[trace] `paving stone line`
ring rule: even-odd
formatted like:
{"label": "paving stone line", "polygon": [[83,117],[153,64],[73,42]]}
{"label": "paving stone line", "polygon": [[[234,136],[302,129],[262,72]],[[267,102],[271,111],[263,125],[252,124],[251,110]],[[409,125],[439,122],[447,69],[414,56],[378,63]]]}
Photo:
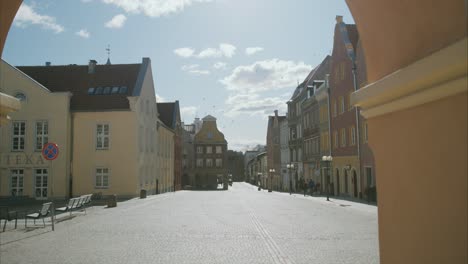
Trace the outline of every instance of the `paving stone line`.
{"label": "paving stone line", "polygon": [[268,250],[272,257],[275,263],[282,264],[295,264],[284,254],[265,228],[258,219],[253,211],[249,209],[249,212],[250,218],[256,229],[260,234],[261,237],[265,242],[267,246]]}

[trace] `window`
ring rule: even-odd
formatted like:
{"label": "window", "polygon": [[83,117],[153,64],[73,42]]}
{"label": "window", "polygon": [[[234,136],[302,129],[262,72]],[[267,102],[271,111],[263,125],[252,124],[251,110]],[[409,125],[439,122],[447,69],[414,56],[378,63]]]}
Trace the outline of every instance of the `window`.
{"label": "window", "polygon": [[128,90],[129,89],[125,86],[121,86],[123,87],[120,87],[120,89],[119,93],[122,94],[126,94]]}
{"label": "window", "polygon": [[338,140],[338,132],[336,131],[334,131],[334,148],[338,148],[339,145]]}
{"label": "window", "polygon": [[211,159],[206,159],[206,167],[213,167],[213,160]]}
{"label": "window", "polygon": [[197,149],[197,153],[199,154],[203,154],[203,147],[202,146],[198,146]]}
{"label": "window", "polygon": [[119,87],[115,87],[117,86],[113,87],[112,86],[111,94],[117,94],[119,91]]}
{"label": "window", "polygon": [[343,128],[341,130],[341,146],[344,147],[346,146],[346,130],[347,129]]}
{"label": "window", "polygon": [[109,186],[109,169],[107,168],[97,168],[96,171],[96,178],[95,187],[98,188],[108,188]]}
{"label": "window", "polygon": [[206,152],[207,154],[211,154],[212,152],[212,146],[207,146],[206,148]]}
{"label": "window", "polygon": [[196,164],[198,168],[204,167],[203,166],[203,159],[197,159],[197,163]]}
{"label": "window", "polygon": [[12,146],[12,150],[15,151],[23,151],[25,147],[25,125],[26,125],[25,121],[14,121],[13,124],[13,131]]}
{"label": "window", "polygon": [[46,169],[35,169],[35,197],[38,198],[47,198],[48,192],[48,170]]}
{"label": "window", "polygon": [[103,91],[103,87],[97,87],[95,91],[96,96],[97,95],[101,95]]}
{"label": "window", "polygon": [[96,133],[96,149],[108,149],[109,147],[109,124],[97,124]]}
{"label": "window", "polygon": [[105,87],[103,90],[103,94],[106,95],[110,94],[111,88],[112,87]]}
{"label": "window", "polygon": [[22,196],[23,194],[23,189],[24,179],[23,181],[24,174],[24,170],[22,169],[15,169],[11,170],[11,182],[10,187],[11,185],[10,193],[11,191],[11,196]]}
{"label": "window", "polygon": [[221,168],[222,166],[222,159],[218,159],[220,158],[216,159],[216,167]]}
{"label": "window", "polygon": [[95,88],[91,87],[92,88],[89,88],[87,93],[89,94],[87,95],[91,95],[94,94],[95,90]]}
{"label": "window", "polygon": [[356,143],[356,131],[354,126],[353,125],[350,129],[350,141],[352,146],[354,146]]}
{"label": "window", "polygon": [[222,152],[222,146],[216,146],[216,152],[217,154],[221,154]]}
{"label": "window", "polygon": [[345,109],[345,104],[344,99],[343,97],[339,97],[340,107],[340,114],[344,113]]}
{"label": "window", "polygon": [[341,62],[340,65],[340,74],[341,72],[340,77],[340,79],[343,80],[345,79],[345,66],[344,62]]}
{"label": "window", "polygon": [[47,142],[48,144],[48,122],[46,121],[39,121],[37,122],[36,123],[36,140],[35,149],[39,151],[41,151],[43,147]]}

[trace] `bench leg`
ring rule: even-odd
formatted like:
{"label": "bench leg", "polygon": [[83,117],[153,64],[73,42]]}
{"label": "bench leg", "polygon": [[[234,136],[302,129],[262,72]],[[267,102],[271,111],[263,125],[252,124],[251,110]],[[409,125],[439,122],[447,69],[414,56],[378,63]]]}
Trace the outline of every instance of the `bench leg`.
{"label": "bench leg", "polygon": [[45,229],[45,222],[44,217],[42,218],[44,227]]}
{"label": "bench leg", "polygon": [[[5,232],[6,225],[7,219],[5,219],[5,222],[3,226],[3,232]],[[0,219],[0,223],[1,225],[1,221]]]}
{"label": "bench leg", "polygon": [[25,217],[25,229],[27,226],[27,217]]}
{"label": "bench leg", "polygon": [[15,221],[15,230],[17,227],[17,220],[18,220],[16,216]]}

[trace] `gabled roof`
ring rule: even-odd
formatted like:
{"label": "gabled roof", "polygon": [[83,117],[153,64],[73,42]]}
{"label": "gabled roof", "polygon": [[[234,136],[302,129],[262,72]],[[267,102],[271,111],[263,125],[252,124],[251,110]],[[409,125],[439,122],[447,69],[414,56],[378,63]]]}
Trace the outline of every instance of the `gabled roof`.
{"label": "gabled roof", "polygon": [[327,55],[322,62],[311,71],[305,79],[295,90],[290,100],[293,100],[297,98],[301,93],[307,89],[307,86],[312,84],[312,81],[317,80],[324,80],[327,74],[331,73],[330,72],[330,66],[331,56]]}
{"label": "gabled roof", "polygon": [[178,100],[174,102],[169,102],[157,103],[157,106],[160,120],[167,126],[171,128],[171,129],[175,129],[176,127],[177,117],[179,110]]}
{"label": "gabled roof", "polygon": [[[130,109],[128,96],[139,96],[143,82],[144,75],[149,64],[149,58],[143,58],[143,62],[138,64],[124,64],[102,65],[95,65],[95,73],[88,73],[88,65],[71,65],[49,66],[18,66],[17,68],[53,92],[72,92],[70,111],[98,111],[121,110],[126,110]],[[112,87],[127,87],[125,93],[93,94],[88,94],[89,88],[98,88],[99,86],[103,90],[107,87],[112,90]]]}

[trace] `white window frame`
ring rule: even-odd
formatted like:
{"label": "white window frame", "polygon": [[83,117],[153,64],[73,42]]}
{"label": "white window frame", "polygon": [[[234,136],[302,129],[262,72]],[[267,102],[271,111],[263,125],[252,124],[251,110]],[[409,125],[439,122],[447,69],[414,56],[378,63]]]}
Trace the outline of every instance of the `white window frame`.
{"label": "white window frame", "polygon": [[213,159],[209,158],[207,159],[206,160],[206,167],[210,168],[213,167]]}
{"label": "white window frame", "polygon": [[222,146],[216,146],[216,154],[222,154]]}
{"label": "white window frame", "polygon": [[[108,150],[110,147],[110,125],[107,123],[97,123],[96,126],[95,130],[96,142],[96,150]],[[102,134],[100,135],[98,134],[99,128],[101,125],[102,127]],[[106,125],[107,127],[107,135],[104,133],[105,129]],[[100,147],[99,144],[99,137],[101,140],[102,144]],[[105,140],[107,137],[107,146],[105,146]]]}
{"label": "white window frame", "polygon": [[[13,196],[22,196],[24,192],[24,169],[11,169],[10,172],[10,195]],[[16,179],[13,178],[17,177],[16,178]]]}
{"label": "white window frame", "polygon": [[[48,178],[49,180],[48,168],[35,168],[34,171],[34,197],[38,199],[47,199],[48,195],[48,189],[49,185]],[[42,186],[37,186],[37,178],[39,177],[41,178],[40,183],[41,181]],[[41,193],[38,197],[37,193],[38,189],[39,189]],[[43,194],[45,188],[45,197]],[[44,184],[44,177],[45,179],[45,187]],[[39,173],[37,172],[40,171]]]}
{"label": "white window frame", "polygon": [[196,160],[196,164],[197,168],[203,168],[203,159],[199,158]]}
{"label": "white window frame", "polygon": [[[24,151],[25,147],[26,124],[26,121],[13,121],[12,124],[12,136],[11,147],[12,151]],[[15,125],[18,124],[21,126],[18,129],[19,134],[15,134]],[[15,145],[14,142],[16,138],[18,141],[17,147],[15,149]],[[23,134],[21,134],[21,128],[23,128]]]}
{"label": "white window frame", "polygon": [[342,128],[340,132],[341,136],[341,147],[346,147],[346,129],[344,128]]}
{"label": "white window frame", "polygon": [[[95,189],[108,189],[109,187],[109,181],[110,169],[106,167],[97,167],[95,170],[95,175],[94,179],[95,185]],[[107,177],[107,185],[104,184],[104,177]],[[100,184],[98,184],[98,178],[100,178]],[[107,170],[107,172],[104,172],[104,170]],[[98,171],[101,170],[100,172]]]}
{"label": "white window frame", "polygon": [[223,165],[222,159],[220,158],[218,158],[215,160],[215,164],[217,168],[221,168]]}
{"label": "white window frame", "polygon": [[197,154],[203,154],[203,147],[201,146],[197,146]]}
{"label": "white window frame", "polygon": [[[41,121],[36,121],[35,126],[35,136],[36,134],[35,141],[35,150],[38,151],[42,151],[43,146],[48,142],[49,135],[48,134],[49,127],[48,122],[47,120],[39,120]],[[42,126],[41,127],[41,133],[39,133],[38,129],[38,125]],[[37,144],[42,143],[39,145]]]}
{"label": "white window frame", "polygon": [[351,136],[351,144],[353,147],[356,143],[356,130],[354,126],[352,126],[350,130]]}
{"label": "white window frame", "polygon": [[213,149],[212,146],[206,146],[206,153],[208,154],[212,154],[213,153]]}

